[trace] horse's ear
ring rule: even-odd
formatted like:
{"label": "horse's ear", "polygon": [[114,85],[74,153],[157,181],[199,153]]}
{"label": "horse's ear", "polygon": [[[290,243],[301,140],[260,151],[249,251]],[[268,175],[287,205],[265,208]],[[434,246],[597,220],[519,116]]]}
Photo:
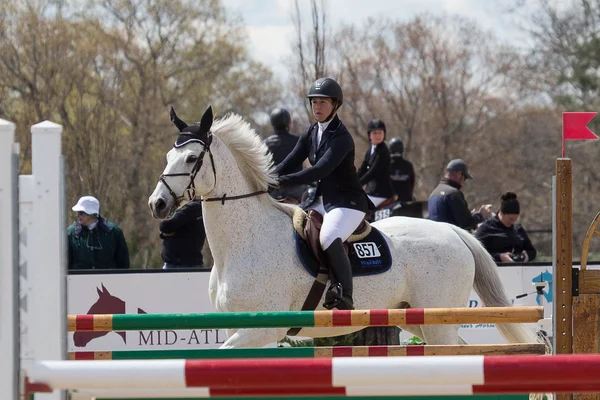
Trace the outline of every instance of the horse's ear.
{"label": "horse's ear", "polygon": [[101,284],[102,290],[103,293],[107,295],[110,295],[110,293],[105,287],[103,284]]}
{"label": "horse's ear", "polygon": [[209,132],[213,122],[213,115],[212,108],[213,107],[209,106],[203,115],[200,122],[200,132],[206,134]]}
{"label": "horse's ear", "polygon": [[170,118],[177,128],[181,131],[188,126],[185,122],[178,118],[172,105],[170,108]]}
{"label": "horse's ear", "polygon": [[103,291],[102,293],[98,287],[97,289],[97,293],[99,297],[101,297],[103,293]]}

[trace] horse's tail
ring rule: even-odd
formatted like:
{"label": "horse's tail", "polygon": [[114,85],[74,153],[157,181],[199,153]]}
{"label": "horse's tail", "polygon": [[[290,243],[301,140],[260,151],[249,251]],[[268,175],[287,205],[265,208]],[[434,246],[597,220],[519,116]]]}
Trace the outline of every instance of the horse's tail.
{"label": "horse's tail", "polygon": [[[476,237],[464,230],[455,226],[452,226],[454,230],[469,249],[474,257],[475,263],[475,270],[474,287],[475,291],[481,299],[485,306],[492,307],[511,307],[512,303],[506,294],[494,260]],[[535,330],[523,324],[496,324],[497,328],[506,340],[510,343],[546,343],[537,334]]]}

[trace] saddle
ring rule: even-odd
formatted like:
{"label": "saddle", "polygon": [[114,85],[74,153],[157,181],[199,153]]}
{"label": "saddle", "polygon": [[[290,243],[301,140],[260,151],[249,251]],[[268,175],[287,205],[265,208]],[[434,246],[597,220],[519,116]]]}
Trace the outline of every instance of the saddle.
{"label": "saddle", "polygon": [[[314,256],[319,262],[321,266],[328,267],[325,255],[320,243],[319,237],[323,221],[323,215],[312,209],[307,212],[298,207],[294,212],[293,221],[294,227],[301,238],[305,240],[309,245]],[[348,244],[360,240],[368,236],[371,231],[371,225],[364,219],[350,237],[343,243],[346,253],[348,253]]]}
{"label": "saddle", "polygon": [[[323,221],[323,216],[314,210],[305,211],[300,207],[295,207],[293,216],[294,235],[296,239],[296,250],[300,261],[309,274],[315,279],[302,306],[302,310],[315,310],[325,290],[330,274],[329,266],[319,240],[320,232]],[[364,219],[353,233],[343,244],[351,264],[353,276],[363,276],[377,274],[385,272],[391,267],[392,261],[390,250],[385,239],[379,231]],[[292,328],[287,332],[288,336],[295,336],[302,328]]]}

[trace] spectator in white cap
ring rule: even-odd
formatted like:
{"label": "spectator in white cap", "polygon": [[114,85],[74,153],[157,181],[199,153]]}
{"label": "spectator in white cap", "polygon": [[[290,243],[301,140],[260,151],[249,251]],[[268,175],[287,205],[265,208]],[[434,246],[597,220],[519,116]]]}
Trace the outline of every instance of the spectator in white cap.
{"label": "spectator in white cap", "polygon": [[126,269],[130,267],[129,252],[122,230],[115,224],[108,221],[100,215],[100,203],[94,196],[84,196],[71,208],[77,214],[77,220],[67,228],[68,243],[69,269]]}

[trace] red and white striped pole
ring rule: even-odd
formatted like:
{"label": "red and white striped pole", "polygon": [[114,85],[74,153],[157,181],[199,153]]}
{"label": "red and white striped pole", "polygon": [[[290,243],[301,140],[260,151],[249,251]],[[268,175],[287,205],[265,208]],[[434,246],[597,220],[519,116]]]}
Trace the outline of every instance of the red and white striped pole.
{"label": "red and white striped pole", "polygon": [[59,361],[39,361],[32,372],[32,382],[46,384],[55,389],[79,389],[157,388],[174,389],[190,387],[208,387],[212,389],[259,388],[292,388],[381,387],[415,385],[460,385],[522,385],[525,379],[528,385],[598,385],[600,373],[600,355],[583,355],[529,356],[434,356],[418,358],[393,357],[385,358],[284,359],[155,360]]}
{"label": "red and white striped pole", "polygon": [[485,394],[506,394],[600,392],[600,384],[590,385],[573,384],[567,385],[541,384],[533,385],[524,383],[519,385],[418,385],[375,387],[324,387],[284,388],[242,388],[226,389],[210,388],[156,389],[82,389],[72,392],[102,399],[142,398],[146,399],[155,398],[204,398],[237,397],[245,398],[252,397],[286,397],[313,396],[326,397],[330,396],[363,397],[373,397],[394,398],[406,396],[467,396]]}

